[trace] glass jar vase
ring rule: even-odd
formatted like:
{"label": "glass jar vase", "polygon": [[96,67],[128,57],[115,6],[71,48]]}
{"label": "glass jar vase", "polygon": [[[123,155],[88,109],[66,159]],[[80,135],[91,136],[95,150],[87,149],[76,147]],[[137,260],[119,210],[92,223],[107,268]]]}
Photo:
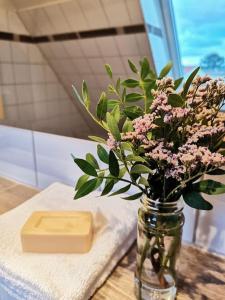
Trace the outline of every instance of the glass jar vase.
{"label": "glass jar vase", "polygon": [[137,254],[137,260],[135,276],[135,292],[138,300],[174,300],[176,296],[176,275],[177,259],[179,255],[181,244],[182,234],[182,230],[184,222],[183,207],[183,200],[180,200],[172,202],[161,202],[144,197],[141,201],[142,204],[138,212]]}

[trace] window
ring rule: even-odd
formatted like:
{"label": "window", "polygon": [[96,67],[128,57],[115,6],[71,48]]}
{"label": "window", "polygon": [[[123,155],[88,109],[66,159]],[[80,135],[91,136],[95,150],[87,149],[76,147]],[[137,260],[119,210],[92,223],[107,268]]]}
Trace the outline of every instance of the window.
{"label": "window", "polygon": [[219,0],[215,1],[209,0],[199,1],[193,0],[172,0],[178,36],[180,50],[181,60],[184,76],[196,67],[200,65],[202,74],[208,74],[213,77],[222,77],[225,73],[225,0]]}

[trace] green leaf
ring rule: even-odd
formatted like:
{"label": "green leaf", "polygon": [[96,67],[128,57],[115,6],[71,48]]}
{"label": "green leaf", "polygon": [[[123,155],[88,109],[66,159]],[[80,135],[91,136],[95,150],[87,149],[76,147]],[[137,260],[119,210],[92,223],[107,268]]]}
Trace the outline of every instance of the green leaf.
{"label": "green leaf", "polygon": [[182,93],[182,97],[185,97],[193,80],[194,78],[197,74],[200,69],[200,67],[199,67],[195,69],[190,75],[186,81],[186,84],[185,82],[184,87]]}
{"label": "green leaf", "polygon": [[75,190],[77,190],[89,179],[89,175],[85,174],[81,176],[78,180],[76,184]]}
{"label": "green leaf", "polygon": [[221,150],[221,151],[218,152],[223,156],[225,156],[225,150]]}
{"label": "green leaf", "polygon": [[75,195],[74,199],[77,199],[82,197],[90,193],[94,190],[96,189],[96,185],[98,181],[98,180],[99,179],[95,178],[93,179],[92,179],[86,182],[80,187]]}
{"label": "green leaf", "polygon": [[104,178],[101,178],[104,176],[104,172],[100,172],[102,173],[99,173],[97,180],[97,182],[95,188],[96,190],[102,183]]}
{"label": "green leaf", "polygon": [[179,95],[177,94],[170,94],[168,98],[168,102],[171,106],[176,107],[182,107],[184,104],[183,98]]}
{"label": "green leaf", "polygon": [[121,149],[124,151],[131,151],[132,153],[133,150],[132,145],[133,147],[132,143],[128,142],[122,142],[121,145]]}
{"label": "green leaf", "polygon": [[96,142],[97,142],[101,143],[106,144],[106,141],[102,138],[95,136],[88,136],[89,138],[90,139]]}
{"label": "green leaf", "polygon": [[109,155],[105,149],[105,148],[98,144],[97,147],[97,153],[99,157],[99,159],[103,162],[107,164],[109,163]]}
{"label": "green leaf", "polygon": [[119,129],[116,121],[114,117],[108,112],[107,111],[106,118],[108,127],[111,133],[116,140],[119,141],[121,140],[121,137]]}
{"label": "green leaf", "polygon": [[125,102],[126,96],[126,88],[123,88],[122,97],[121,97],[123,104]]}
{"label": "green leaf", "polygon": [[183,77],[180,78],[175,80],[174,83],[174,88],[175,90],[179,87],[183,80]]}
{"label": "green leaf", "polygon": [[206,173],[208,174],[213,175],[225,175],[225,170],[223,169],[217,169],[215,170],[214,170],[210,172]]}
{"label": "green leaf", "polygon": [[134,200],[139,199],[142,195],[144,193],[141,192],[139,193],[137,193],[133,195],[126,197],[125,197],[121,199],[130,200]]}
{"label": "green leaf", "polygon": [[141,79],[144,80],[147,76],[149,73],[150,68],[149,63],[147,58],[145,57],[141,63]]}
{"label": "green leaf", "polygon": [[111,94],[115,93],[116,91],[113,85],[109,84],[108,87],[108,92]]}
{"label": "green leaf", "polygon": [[117,105],[119,105],[120,101],[116,99],[110,99],[108,100],[107,101],[107,107],[109,110],[112,109]]}
{"label": "green leaf", "polygon": [[86,161],[92,165],[95,169],[99,169],[99,166],[97,160],[95,158],[91,153],[87,153],[86,156]]}
{"label": "green leaf", "polygon": [[110,65],[109,64],[105,64],[105,68],[107,73],[108,73],[109,77],[112,78],[112,70]]}
{"label": "green leaf", "polygon": [[124,80],[122,83],[122,85],[126,87],[133,88],[139,86],[139,81],[132,79],[126,79],[128,80]]}
{"label": "green leaf", "polygon": [[104,119],[107,111],[107,104],[108,104],[105,92],[102,92],[102,93],[98,102],[96,112],[97,116],[100,120]]}
{"label": "green leaf", "polygon": [[133,120],[143,115],[144,114],[142,109],[140,107],[136,106],[128,106],[130,107],[126,107],[123,112],[124,112],[124,113],[129,119]]}
{"label": "green leaf", "polygon": [[172,61],[169,61],[166,66],[162,69],[160,73],[159,78],[163,78],[164,77],[169,73],[173,66],[173,65]]}
{"label": "green leaf", "polygon": [[143,157],[132,155],[134,154],[130,154],[126,156],[126,160],[129,161],[143,162],[144,164],[146,162],[145,159],[141,158]]}
{"label": "green leaf", "polygon": [[87,86],[86,82],[83,80],[82,87],[82,98],[83,96],[84,103],[88,110],[90,107],[90,99]]}
{"label": "green leaf", "polygon": [[111,150],[110,149],[109,156],[109,168],[110,174],[114,176],[114,177],[118,177],[119,175],[119,166],[118,161],[113,151]]}
{"label": "green leaf", "polygon": [[128,59],[128,63],[130,68],[134,73],[138,73],[138,71],[134,63],[132,62]]}
{"label": "green leaf", "polygon": [[122,130],[123,133],[133,131],[133,126],[132,121],[130,121],[127,117],[123,125]]}
{"label": "green leaf", "polygon": [[95,169],[90,163],[83,159],[81,159],[75,158],[74,161],[83,172],[91,176],[97,177],[97,173]]}
{"label": "green leaf", "polygon": [[101,196],[103,196],[109,193],[112,189],[114,185],[114,180],[109,180],[111,181],[106,181],[106,182],[105,186],[101,194]]}
{"label": "green leaf", "polygon": [[121,167],[118,178],[123,178],[125,174],[127,171],[126,167],[123,167],[122,169]]}
{"label": "green leaf", "polygon": [[118,78],[116,84],[116,90],[119,94],[120,90],[120,85],[121,81],[120,83],[120,78]]}
{"label": "green leaf", "polygon": [[145,98],[144,97],[144,96],[138,93],[129,93],[131,94],[127,94],[126,97],[125,101],[130,102],[134,102],[138,101]]}
{"label": "green leaf", "polygon": [[72,88],[74,93],[76,97],[83,106],[84,104],[83,99],[81,97],[79,93],[74,85],[72,85]]}
{"label": "green leaf", "polygon": [[118,190],[109,195],[109,196],[113,196],[123,193],[125,193],[130,189],[131,185],[132,184],[127,184],[129,185],[125,186]]}
{"label": "green leaf", "polygon": [[194,191],[205,193],[211,195],[216,195],[225,193],[225,185],[219,182],[212,180],[202,180],[204,181],[197,182],[193,184],[193,187]]}
{"label": "green leaf", "polygon": [[109,128],[107,124],[104,120],[102,120],[102,124],[106,131],[109,131]]}
{"label": "green leaf", "polygon": [[145,178],[141,176],[138,182],[138,184],[141,184],[145,186],[149,186],[149,184],[146,178]]}
{"label": "green leaf", "polygon": [[112,111],[111,110],[111,114],[114,118],[117,123],[119,123],[120,119],[120,106],[119,105],[115,105]]}
{"label": "green leaf", "polygon": [[183,196],[185,203],[191,207],[196,209],[203,210],[210,210],[214,207],[210,203],[203,198],[200,194],[194,191],[193,191],[189,193],[185,193]]}
{"label": "green leaf", "polygon": [[137,174],[148,173],[146,174],[152,173],[152,170],[146,166],[141,164],[137,164],[132,167],[130,172],[133,173]]}

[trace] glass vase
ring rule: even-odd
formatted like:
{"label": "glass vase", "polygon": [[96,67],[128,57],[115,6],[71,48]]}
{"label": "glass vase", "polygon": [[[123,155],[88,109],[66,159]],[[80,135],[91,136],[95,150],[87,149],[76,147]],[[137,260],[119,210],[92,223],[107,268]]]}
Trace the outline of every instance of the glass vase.
{"label": "glass vase", "polygon": [[137,260],[135,276],[135,292],[138,300],[173,300],[176,296],[176,276],[177,260],[179,255],[181,244],[182,234],[182,230],[184,222],[183,207],[183,200],[181,200],[166,203],[153,200],[146,197],[141,200],[142,204],[138,212],[137,254]]}

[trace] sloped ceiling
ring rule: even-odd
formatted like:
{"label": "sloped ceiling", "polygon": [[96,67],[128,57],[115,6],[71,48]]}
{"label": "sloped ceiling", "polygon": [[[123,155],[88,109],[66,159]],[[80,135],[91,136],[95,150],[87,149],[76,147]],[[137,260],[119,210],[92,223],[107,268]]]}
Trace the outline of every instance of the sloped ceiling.
{"label": "sloped ceiling", "polygon": [[[72,90],[71,85],[74,84],[80,88],[83,80],[87,81],[92,97],[92,102],[96,104],[101,91],[107,87],[109,80],[104,69],[104,64],[109,62],[116,77],[124,78],[132,75],[127,63],[128,57],[137,64],[142,56],[147,56],[152,63],[149,44],[146,32],[144,30],[144,23],[140,5],[138,0],[79,0],[57,1],[29,1],[13,0],[18,9],[18,13],[21,19],[32,36],[40,37],[48,36],[48,41],[37,43],[48,62],[55,72],[70,96],[72,97]],[[57,42],[55,36],[61,34],[61,38],[65,33],[75,33],[74,38],[62,38]],[[95,36],[95,31],[100,29],[104,31],[103,36],[99,36],[98,31]],[[37,2],[40,4],[45,2],[45,6],[40,5],[36,6]],[[143,29],[139,30],[141,24]]]}

